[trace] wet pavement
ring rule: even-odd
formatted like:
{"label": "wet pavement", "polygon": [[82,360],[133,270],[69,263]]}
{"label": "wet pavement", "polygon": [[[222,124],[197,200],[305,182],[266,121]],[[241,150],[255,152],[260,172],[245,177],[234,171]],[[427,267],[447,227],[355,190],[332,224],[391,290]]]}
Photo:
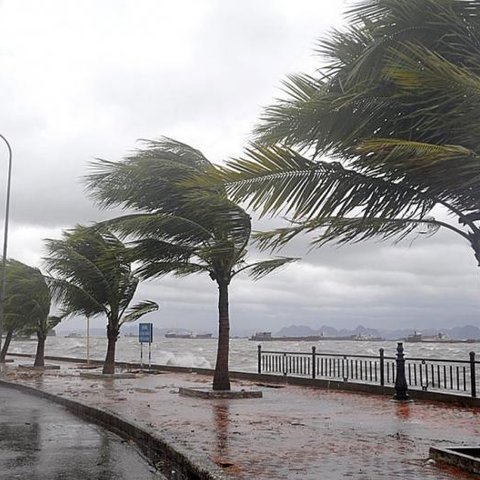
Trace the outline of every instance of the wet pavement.
{"label": "wet pavement", "polygon": [[134,379],[82,379],[75,365],[63,363],[60,372],[23,372],[10,365],[6,366],[5,379],[23,383],[106,409],[167,435],[180,445],[208,457],[234,478],[268,480],[276,479],[331,480],[350,478],[363,480],[398,479],[404,480],[423,479],[429,480],[478,479],[478,477],[428,460],[429,446],[476,445],[480,444],[480,409],[425,402],[397,403],[386,397],[292,386],[273,387],[244,381],[233,381],[232,388],[261,388],[264,396],[260,399],[209,400],[178,396],[179,386],[198,386],[210,384],[210,378],[194,374],[164,373],[157,375],[140,374]]}
{"label": "wet pavement", "polygon": [[13,389],[0,386],[0,479],[5,480],[67,480],[129,480],[133,479],[158,480],[165,478],[156,473],[143,457],[130,445],[124,442],[118,437],[96,426],[81,420],[54,403],[21,393]]}

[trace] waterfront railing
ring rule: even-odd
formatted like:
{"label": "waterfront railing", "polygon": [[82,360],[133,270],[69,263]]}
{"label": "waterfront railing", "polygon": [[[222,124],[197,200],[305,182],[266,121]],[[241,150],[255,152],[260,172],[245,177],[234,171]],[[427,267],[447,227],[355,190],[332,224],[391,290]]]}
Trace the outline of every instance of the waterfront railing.
{"label": "waterfront railing", "polygon": [[382,386],[393,386],[398,385],[397,377],[400,373],[402,383],[404,378],[408,388],[425,390],[448,392],[476,397],[480,378],[480,362],[476,360],[474,352],[470,352],[469,358],[464,360],[435,358],[403,357],[403,344],[399,342],[396,356],[389,356],[385,355],[384,349],[380,347],[378,355],[342,354],[318,352],[315,347],[306,352],[271,351],[262,349],[261,345],[258,346],[258,373],[263,373],[332,380],[345,382],[374,384]]}

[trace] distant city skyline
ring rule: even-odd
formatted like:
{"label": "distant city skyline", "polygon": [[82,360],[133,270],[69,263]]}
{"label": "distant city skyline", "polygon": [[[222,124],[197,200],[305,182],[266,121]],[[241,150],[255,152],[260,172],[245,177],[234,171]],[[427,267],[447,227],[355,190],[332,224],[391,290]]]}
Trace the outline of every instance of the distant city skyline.
{"label": "distant city skyline", "polygon": [[[9,256],[34,266],[42,266],[43,238],[58,238],[63,229],[112,217],[115,212],[99,211],[84,193],[81,179],[94,157],[118,160],[135,148],[137,138],[155,138],[166,135],[196,147],[215,163],[241,154],[264,107],[282,95],[281,83],[289,73],[312,72],[321,65],[321,59],[313,53],[318,40],[345,23],[341,13],[356,2],[339,0],[330,2],[275,0],[233,2],[217,0],[165,2],[149,0],[115,2],[111,0],[77,2],[73,0],[17,1],[7,0],[0,5],[0,61],[2,65],[0,131],[13,146],[13,179]],[[369,242],[337,248],[331,246],[309,251],[308,238],[298,238],[279,255],[302,256],[303,260],[256,283],[243,276],[231,282],[231,330],[278,330],[293,323],[315,327],[325,324],[348,329],[360,324],[373,328],[441,328],[468,324],[480,326],[480,272],[469,246],[456,235],[441,231],[434,236],[398,244]],[[158,301],[161,310],[144,318],[162,329],[179,325],[190,330],[217,332],[217,293],[215,284],[205,275],[179,279],[169,278],[141,284],[137,297]],[[57,328],[63,331],[83,328],[83,319],[70,319]],[[4,185],[6,173],[6,153],[0,145],[0,185]],[[281,218],[254,222],[258,230],[281,224]],[[92,328],[104,326],[104,318],[92,319]],[[253,258],[262,256],[252,248]]]}

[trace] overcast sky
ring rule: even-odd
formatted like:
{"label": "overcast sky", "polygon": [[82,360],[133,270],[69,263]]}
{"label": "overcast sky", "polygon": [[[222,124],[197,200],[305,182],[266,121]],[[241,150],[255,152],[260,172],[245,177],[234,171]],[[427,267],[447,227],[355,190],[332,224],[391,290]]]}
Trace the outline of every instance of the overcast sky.
{"label": "overcast sky", "polygon": [[[58,237],[63,229],[108,217],[110,212],[99,212],[83,192],[81,177],[88,172],[88,163],[97,157],[118,160],[136,145],[136,139],[166,135],[201,149],[214,163],[240,155],[262,110],[281,94],[281,82],[289,73],[313,71],[321,62],[312,52],[318,39],[343,22],[344,1],[295,0],[175,0],[94,0],[5,0],[0,2],[0,132],[8,138],[14,150],[14,161],[9,256],[40,267],[44,238]],[[236,278],[231,287],[232,330],[274,330],[293,324],[351,327],[360,323],[372,327],[444,327],[469,323],[480,326],[480,282],[473,254],[461,238],[444,231],[432,238],[396,245],[370,243],[337,248],[324,248],[309,253],[306,239],[296,240],[287,253],[305,257],[301,262],[254,284],[246,278]],[[159,327],[183,327],[198,331],[216,331],[216,286],[208,277],[195,276],[187,279],[166,279],[141,285],[139,297],[158,301],[162,310],[146,318]],[[5,156],[5,171],[0,173],[1,186],[5,184],[7,150],[0,143],[0,157]],[[82,325],[70,320],[62,328],[69,329]]]}

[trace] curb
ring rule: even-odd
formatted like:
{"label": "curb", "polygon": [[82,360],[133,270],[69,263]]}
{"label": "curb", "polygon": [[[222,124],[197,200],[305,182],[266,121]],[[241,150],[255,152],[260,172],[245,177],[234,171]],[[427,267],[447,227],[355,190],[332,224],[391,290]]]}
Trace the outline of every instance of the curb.
{"label": "curb", "polygon": [[0,385],[18,390],[25,393],[49,400],[65,407],[74,414],[100,426],[116,434],[126,440],[132,440],[152,464],[160,465],[159,469],[162,473],[166,471],[179,473],[189,480],[229,480],[233,478],[228,475],[219,467],[205,456],[194,453],[191,449],[179,444],[177,440],[168,437],[165,433],[159,434],[155,431],[137,423],[131,420],[127,420],[107,410],[92,407],[77,400],[73,400],[55,395],[51,393],[26,385],[0,379]]}

